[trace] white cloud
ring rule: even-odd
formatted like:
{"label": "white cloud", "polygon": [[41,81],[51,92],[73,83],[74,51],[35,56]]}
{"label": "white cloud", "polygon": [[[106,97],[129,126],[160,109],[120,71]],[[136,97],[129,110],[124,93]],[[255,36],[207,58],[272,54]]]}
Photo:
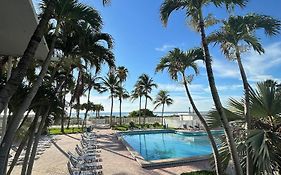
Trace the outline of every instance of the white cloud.
{"label": "white cloud", "polygon": [[175,48],[177,46],[169,44],[165,44],[160,47],[154,49],[157,51],[161,51],[162,52],[166,51],[171,48]]}
{"label": "white cloud", "polygon": [[[281,42],[277,42],[264,47],[265,51],[265,53],[261,55],[253,51],[251,51],[247,54],[242,55],[242,59],[243,65],[248,77],[249,81],[254,81],[252,82],[261,81],[269,78],[279,80],[280,78],[273,75],[272,74],[271,69],[279,66],[280,68],[281,62]],[[221,77],[240,79],[240,74],[237,63],[224,60],[214,59],[213,64],[213,68],[216,76]]]}

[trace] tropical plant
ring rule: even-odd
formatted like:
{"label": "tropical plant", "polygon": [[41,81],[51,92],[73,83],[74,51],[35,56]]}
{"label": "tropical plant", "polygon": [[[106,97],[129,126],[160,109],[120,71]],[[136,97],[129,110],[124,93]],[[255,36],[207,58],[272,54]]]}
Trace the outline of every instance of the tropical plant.
{"label": "tropical plant", "polygon": [[203,13],[203,8],[211,4],[215,5],[216,7],[220,7],[225,4],[227,8],[232,7],[232,8],[236,5],[243,7],[247,4],[247,0],[200,0],[196,1],[190,0],[165,0],[161,7],[160,11],[162,23],[166,26],[170,15],[173,11],[183,9],[186,11],[186,16],[188,21],[193,24],[193,26],[201,35],[201,39],[205,60],[204,58],[208,79],[210,88],[213,99],[215,106],[219,112],[222,122],[223,120],[223,125],[232,159],[234,164],[236,175],[242,175],[242,170],[239,159],[236,146],[234,140],[232,130],[229,125],[226,115],[219,96],[215,82],[212,66],[211,56],[210,54],[205,31],[205,27],[207,27]]}
{"label": "tropical plant", "polygon": [[101,78],[101,82],[103,89],[102,88],[101,93],[108,92],[110,93],[111,102],[110,119],[110,123],[111,127],[113,124],[112,115],[113,111],[114,97],[116,90],[117,89],[119,84],[119,80],[117,76],[113,73],[112,72],[108,73],[107,77]]}
{"label": "tropical plant", "polygon": [[95,107],[96,114],[96,118],[100,118],[100,111],[104,111],[104,108],[102,104],[96,104]]}
{"label": "tropical plant", "polygon": [[135,110],[129,113],[128,117],[135,117],[144,116],[146,114],[148,116],[152,117],[156,117],[156,115],[154,115],[153,111],[152,111],[148,109],[144,110],[146,109],[142,109],[140,110]]}
{"label": "tropical plant", "polygon": [[155,109],[162,105],[162,109],[161,113],[162,119],[162,125],[164,125],[164,110],[165,104],[168,106],[172,104],[173,102],[173,100],[168,93],[170,92],[164,90],[160,90],[158,93],[154,102],[155,106],[154,109]]}
{"label": "tropical plant", "polygon": [[[268,80],[266,81],[257,83],[257,90],[250,89],[250,112],[252,119],[252,129],[248,131],[249,135],[246,135],[245,123],[246,119],[244,113],[245,106],[244,103],[245,97],[238,100],[231,98],[229,101],[229,106],[227,110],[227,115],[229,119],[236,126],[235,134],[238,147],[240,147],[239,154],[242,160],[246,161],[247,155],[245,150],[249,149],[252,157],[253,161],[253,174],[276,174],[280,173],[280,160],[281,148],[279,143],[281,140],[280,132],[281,128],[280,116],[281,112],[280,105],[281,107],[281,100],[280,89],[278,89],[276,82],[272,80]],[[218,112],[215,110],[210,112],[208,121],[211,127],[221,126],[221,122],[218,115]],[[221,155],[224,161],[223,163],[227,165],[229,160],[229,150],[225,149],[225,147],[221,147]],[[250,148],[246,148],[245,144],[249,145]],[[242,165],[247,165],[243,161]]]}
{"label": "tropical plant", "polygon": [[81,105],[81,109],[86,111],[85,112],[85,113],[82,125],[82,132],[86,126],[87,118],[89,110],[90,111],[95,111],[96,107],[95,104],[89,101],[86,103],[84,103]]}
{"label": "tropical plant", "polygon": [[[142,86],[140,86],[140,85],[137,81],[135,85],[134,84],[134,89],[131,93],[131,98],[133,101],[139,98],[139,111],[141,111],[142,101],[142,96],[144,95],[144,91]],[[141,124],[141,113],[139,113],[139,124]]]}
{"label": "tropical plant", "polygon": [[186,93],[191,104],[195,112],[203,126],[209,138],[210,142],[212,146],[214,159],[215,161],[215,165],[217,174],[223,174],[223,171],[222,166],[220,162],[218,149],[214,138],[206,121],[197,108],[194,101],[188,88],[188,84],[191,83],[192,79],[193,79],[193,75],[186,76],[187,69],[193,69],[196,75],[200,72],[195,61],[204,60],[204,57],[203,52],[201,48],[197,48],[189,50],[185,52],[180,50],[179,48],[176,48],[171,51],[165,56],[161,58],[160,63],[156,66],[156,71],[162,71],[166,69],[172,79],[178,81],[179,79],[179,75],[181,76],[185,89]]}
{"label": "tropical plant", "polygon": [[122,121],[121,116],[122,118],[121,114],[122,116],[122,103],[123,99],[126,99],[130,97],[130,96],[126,89],[123,87],[119,85],[116,89],[116,91],[114,97],[117,98],[118,98],[119,102],[119,124],[122,125]]}
{"label": "tropical plant", "polygon": [[[260,54],[264,52],[264,50],[259,40],[255,35],[255,31],[259,29],[264,29],[265,33],[270,36],[278,34],[280,29],[281,22],[269,16],[256,14],[249,14],[245,16],[231,16],[228,20],[223,22],[223,25],[219,31],[213,33],[207,38],[208,42],[214,42],[215,44],[219,43],[222,51],[228,59],[237,61],[243,83],[245,94],[245,117],[247,125],[245,126],[249,129],[251,129],[251,117],[249,109],[250,104],[249,93],[250,89],[245,70],[244,69],[241,58],[241,53],[247,51],[251,47]],[[252,174],[253,169],[251,165],[252,160],[247,160],[247,168],[248,174]],[[246,159],[251,159],[250,154]]]}
{"label": "tropical plant", "polygon": [[126,67],[122,66],[118,66],[116,72],[118,77],[120,81],[120,85],[121,84],[125,81],[126,81],[128,74],[128,69]]}
{"label": "tropical plant", "polygon": [[[154,83],[153,79],[146,74],[142,74],[138,79],[138,82],[137,82],[140,87],[142,87],[144,96],[145,96],[145,103],[144,107],[145,111],[147,109],[147,105],[148,99],[151,100],[152,100],[151,96],[149,95],[151,92],[153,88],[157,88],[158,87],[156,83]],[[145,121],[146,115],[144,115],[143,124],[145,124]]]}

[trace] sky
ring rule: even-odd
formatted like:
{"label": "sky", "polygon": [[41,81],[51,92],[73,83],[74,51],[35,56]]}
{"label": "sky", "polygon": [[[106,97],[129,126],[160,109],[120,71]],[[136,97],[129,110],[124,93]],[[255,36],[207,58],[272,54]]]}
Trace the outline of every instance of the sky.
{"label": "sky", "polygon": [[[159,9],[163,0],[113,0],[109,6],[102,6],[102,0],[81,0],[80,2],[87,4],[97,9],[100,13],[103,19],[104,25],[103,31],[112,35],[115,42],[114,52],[117,66],[124,66],[129,70],[129,74],[125,86],[130,93],[135,83],[140,75],[145,73],[151,76],[158,85],[158,89],[152,90],[152,97],[156,96],[157,92],[161,89],[169,91],[171,96],[174,100],[173,104],[165,109],[166,111],[181,112],[188,111],[189,103],[182,85],[180,82],[176,82],[170,79],[167,73],[155,73],[155,68],[162,56],[166,55],[168,51],[176,47],[187,50],[200,45],[200,35],[191,29],[188,25],[185,18],[185,11],[181,10],[173,13],[170,17],[167,27],[163,26],[160,19]],[[281,82],[281,34],[270,38],[265,36],[261,30],[256,34],[260,38],[265,50],[265,54],[259,55],[255,52],[251,51],[242,55],[242,59],[250,84],[254,86],[256,82],[265,80],[269,78],[274,79]],[[213,67],[216,83],[222,102],[226,106],[229,98],[240,98],[243,93],[243,89],[238,67],[236,62],[227,60],[222,54],[217,46],[210,45],[210,50],[213,61]],[[208,84],[206,72],[203,63],[198,63],[200,70],[200,74],[196,76],[190,86],[190,90],[197,106],[201,111],[207,111],[214,107]],[[235,9],[235,15],[244,15],[248,13],[256,13],[268,15],[281,20],[281,15],[280,10],[281,4],[281,0],[250,0],[246,8],[242,9]],[[105,111],[110,111],[110,105],[109,94],[98,94],[94,91],[91,98],[94,103],[100,103],[105,107]],[[227,14],[224,8],[220,9],[211,6],[204,8],[204,14],[212,13],[217,19],[227,19]],[[133,102],[129,100],[125,100],[123,104],[123,111],[128,112],[138,109],[138,101]],[[117,101],[114,106],[114,110],[116,113],[119,109]],[[155,106],[149,101],[148,108],[152,110]],[[207,33],[213,32],[215,28],[210,28]],[[82,102],[86,102],[86,97],[82,97]],[[102,74],[106,74],[106,67]],[[159,111],[162,109],[157,109],[154,111]]]}

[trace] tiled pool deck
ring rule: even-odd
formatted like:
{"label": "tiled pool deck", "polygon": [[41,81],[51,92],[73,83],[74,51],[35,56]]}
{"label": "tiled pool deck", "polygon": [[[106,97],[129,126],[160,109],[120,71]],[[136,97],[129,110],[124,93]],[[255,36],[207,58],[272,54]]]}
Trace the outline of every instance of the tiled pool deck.
{"label": "tiled pool deck", "polygon": [[[134,158],[117,138],[114,131],[109,129],[103,130],[97,130],[97,132],[100,136],[99,140],[102,147],[102,151],[101,155],[103,162],[102,161],[104,175],[178,175],[183,172],[187,172],[210,168],[208,161],[192,162],[186,164],[182,164],[175,166],[164,167],[150,168],[142,168],[137,162]],[[65,153],[68,151],[74,151],[75,145],[79,143],[80,134],[72,134],[68,135],[62,135],[56,136],[57,140],[50,148],[46,150],[44,154],[37,160],[35,162],[32,174],[37,175],[67,175],[67,163],[68,159]],[[21,166],[16,166],[12,174],[16,175],[20,174]]]}

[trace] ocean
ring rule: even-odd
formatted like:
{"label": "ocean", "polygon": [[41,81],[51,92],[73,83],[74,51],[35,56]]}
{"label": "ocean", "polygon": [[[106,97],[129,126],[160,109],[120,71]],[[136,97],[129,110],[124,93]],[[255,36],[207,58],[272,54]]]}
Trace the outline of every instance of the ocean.
{"label": "ocean", "polygon": [[[162,115],[167,116],[176,115],[184,113],[188,113],[186,112],[178,111],[180,112],[164,112],[164,114]],[[110,116],[110,112],[100,112],[100,116]],[[93,117],[94,117],[96,116],[95,112],[90,112],[89,111],[88,116]],[[128,116],[130,112],[123,112],[121,113],[123,118],[123,116]],[[154,115],[160,116],[163,114],[160,112],[154,112],[153,111]],[[113,112],[113,116],[117,116],[117,117],[119,116],[119,112]],[[86,113],[81,112],[80,114],[80,118],[83,118],[85,114]],[[71,116],[74,117],[76,116],[76,114],[74,111]]]}

